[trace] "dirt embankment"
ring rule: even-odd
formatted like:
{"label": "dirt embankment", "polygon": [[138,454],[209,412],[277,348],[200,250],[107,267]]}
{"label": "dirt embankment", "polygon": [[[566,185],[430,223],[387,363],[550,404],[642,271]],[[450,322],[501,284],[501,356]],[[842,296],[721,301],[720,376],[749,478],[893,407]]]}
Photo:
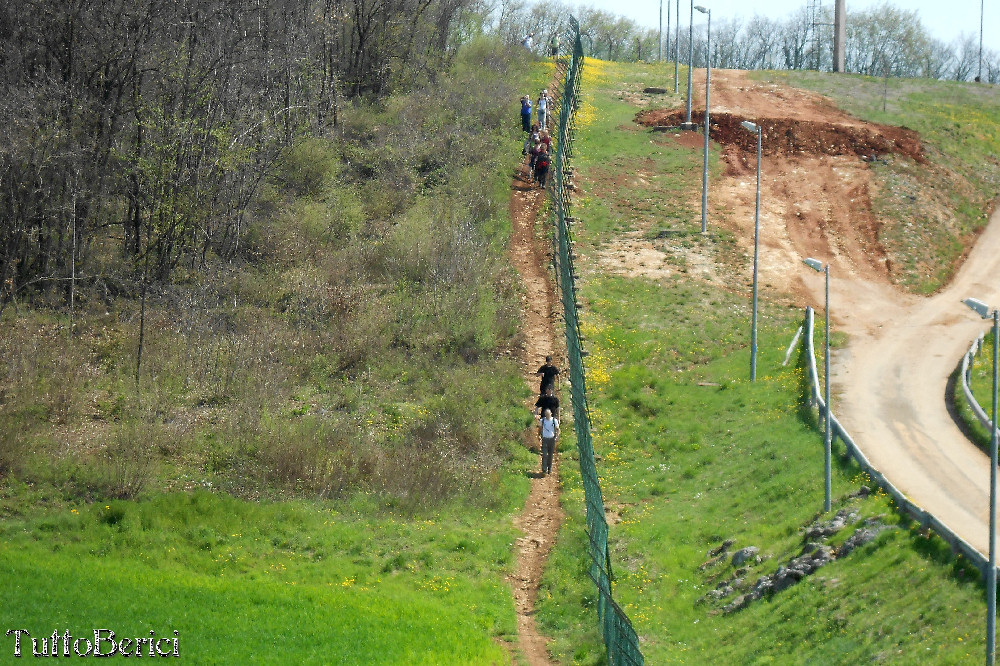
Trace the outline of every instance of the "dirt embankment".
{"label": "dirt embankment", "polygon": [[[721,178],[713,178],[709,186],[709,228],[727,228],[748,253],[753,251],[756,162],[756,135],[740,125],[746,119],[762,127],[761,210],[761,272],[764,284],[780,285],[792,296],[808,295],[800,259],[810,256],[829,261],[838,275],[849,275],[880,283],[891,283],[892,259],[880,241],[882,223],[871,211],[875,189],[870,166],[899,158],[923,164],[925,157],[919,134],[907,128],[867,123],[844,113],[819,94],[749,80],[743,71],[713,70],[710,139],[722,147],[726,167]],[[655,140],[698,149],[702,141],[700,133],[676,130],[686,117],[683,109],[651,109],[636,114],[637,124],[662,129]],[[638,238],[618,250],[637,254],[633,263],[617,251],[614,264],[605,260],[605,270],[633,274],[656,264],[637,251],[658,252],[660,248],[641,237],[644,230],[638,230]],[[722,272],[713,271],[714,258],[694,256],[689,251],[686,262],[709,267],[701,277],[716,282],[729,282],[735,289],[749,282],[749,266],[739,261]],[[705,110],[693,110],[692,119],[701,120]],[[691,201],[692,210],[700,209],[700,201]],[[704,91],[696,89],[693,96],[696,100]]]}
{"label": "dirt embankment", "polygon": [[[710,139],[724,146],[736,148],[736,151],[726,150],[726,160],[731,163],[734,156],[744,165],[748,163],[748,157],[756,156],[756,137],[741,126],[742,121],[749,120],[759,124],[768,141],[762,141],[762,156],[831,155],[854,155],[866,161],[894,154],[909,157],[920,163],[924,162],[923,148],[918,134],[909,128],[870,124],[840,124],[832,122],[779,117],[749,118],[743,115],[724,112],[710,114]],[[678,127],[685,118],[685,111],[659,109],[640,112],[636,116],[636,123],[651,127],[662,126]],[[703,118],[703,109],[692,117]]]}

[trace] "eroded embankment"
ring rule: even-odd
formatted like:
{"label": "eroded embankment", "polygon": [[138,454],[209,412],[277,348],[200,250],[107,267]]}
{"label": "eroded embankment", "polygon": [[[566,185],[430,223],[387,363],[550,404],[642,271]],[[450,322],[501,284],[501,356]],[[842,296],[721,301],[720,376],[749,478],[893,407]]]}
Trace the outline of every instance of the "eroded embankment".
{"label": "eroded embankment", "polygon": [[[909,157],[920,163],[924,161],[923,147],[918,133],[908,128],[866,123],[846,124],[777,117],[771,118],[752,118],[730,113],[710,114],[710,138],[723,146],[735,146],[748,155],[756,155],[756,136],[741,126],[741,121],[750,120],[760,125],[767,139],[762,145],[762,154],[766,156],[825,155],[855,155],[865,160],[876,159],[889,153]],[[679,126],[685,117],[684,110],[660,110],[642,111],[636,115],[636,122],[647,127],[663,126],[672,127]],[[702,118],[702,111],[692,115]]]}

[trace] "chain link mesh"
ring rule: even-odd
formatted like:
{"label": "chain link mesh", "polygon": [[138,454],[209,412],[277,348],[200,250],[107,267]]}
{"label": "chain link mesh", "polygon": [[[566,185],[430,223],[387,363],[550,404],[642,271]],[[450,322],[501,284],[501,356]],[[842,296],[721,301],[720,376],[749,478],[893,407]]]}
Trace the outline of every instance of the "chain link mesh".
{"label": "chain link mesh", "polygon": [[567,191],[566,180],[575,132],[574,114],[579,104],[579,93],[584,57],[578,22],[570,16],[570,24],[574,32],[573,49],[566,72],[556,123],[554,174],[549,191],[552,200],[551,215],[554,228],[554,260],[556,277],[563,306],[570,371],[572,402],[582,481],[584,486],[590,561],[589,574],[598,589],[598,611],[609,664],[635,666],[644,664],[637,635],[628,617],[613,599],[612,590],[613,575],[608,544],[608,528],[591,438],[590,415],[586,395],[584,353],[581,346],[574,270],[571,202]]}

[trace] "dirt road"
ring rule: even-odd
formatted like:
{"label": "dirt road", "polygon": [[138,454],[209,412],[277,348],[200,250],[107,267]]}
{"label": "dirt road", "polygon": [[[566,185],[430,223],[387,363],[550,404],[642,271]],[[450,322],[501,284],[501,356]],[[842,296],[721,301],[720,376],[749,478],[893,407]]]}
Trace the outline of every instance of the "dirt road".
{"label": "dirt road", "polygon": [[[1000,269],[1000,254],[994,250],[1000,243],[1000,214],[994,214],[989,226],[949,287],[931,298],[905,296],[895,289],[862,281],[849,274],[839,278],[834,266],[831,279],[831,312],[835,327],[850,334],[850,343],[846,349],[833,355],[832,385],[836,397],[832,403],[835,413],[876,468],[880,470],[907,496],[933,514],[982,553],[987,554],[988,522],[989,458],[968,441],[947,411],[945,400],[948,378],[973,339],[989,326],[959,301],[971,295],[994,305],[1000,304],[1000,286],[995,277]],[[816,280],[810,281],[817,300],[822,298],[822,285]]]}
{"label": "dirt road", "polygon": [[[946,408],[945,395],[949,377],[972,340],[989,325],[959,302],[972,296],[1000,306],[1000,252],[1000,214],[995,216],[949,287],[933,297],[913,297],[890,284],[888,260],[878,241],[879,221],[872,215],[869,188],[872,176],[864,156],[892,152],[920,162],[924,158],[917,138],[909,130],[873,125],[848,116],[817,94],[749,81],[741,71],[712,70],[712,138],[723,144],[727,165],[726,175],[710,188],[710,222],[730,229],[746,249],[752,248],[755,164],[754,136],[739,127],[739,120],[750,119],[765,130],[761,202],[761,284],[778,285],[800,304],[823,308],[823,277],[803,266],[800,259],[809,256],[830,263],[832,328],[849,334],[848,346],[834,351],[832,372],[833,410],[871,462],[911,499],[929,511],[984,554],[987,549],[989,459],[965,438]],[[638,119],[645,124],[674,125],[679,112],[670,110]]]}

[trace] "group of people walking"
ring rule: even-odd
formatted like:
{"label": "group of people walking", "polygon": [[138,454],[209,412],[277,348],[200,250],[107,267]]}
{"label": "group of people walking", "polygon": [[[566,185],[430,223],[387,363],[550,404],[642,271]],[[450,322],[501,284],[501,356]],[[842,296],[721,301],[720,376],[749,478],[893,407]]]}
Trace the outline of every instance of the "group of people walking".
{"label": "group of people walking", "polygon": [[[560,46],[560,39],[558,33],[553,33],[548,43],[550,56],[554,59],[558,57]],[[535,32],[529,32],[521,41],[522,46],[529,51],[533,50]]]}
{"label": "group of people walking", "polygon": [[521,99],[521,111],[522,131],[529,133],[523,145],[522,153],[529,156],[530,179],[544,189],[549,167],[551,163],[551,138],[548,131],[552,101],[546,88],[540,95],[535,108],[537,121],[532,124],[532,103],[529,95],[524,95]]}
{"label": "group of people walking", "polygon": [[[534,128],[538,128],[547,132],[550,121],[550,113],[553,101],[546,88],[540,94],[534,107],[530,95],[523,95],[521,99],[521,113],[522,131],[529,132]],[[537,122],[532,125],[532,116],[533,110],[536,115]]]}
{"label": "group of people walking", "polygon": [[559,399],[554,395],[555,381],[560,371],[552,362],[552,356],[546,356],[545,362],[538,370],[536,374],[541,377],[539,390],[540,396],[535,404],[535,412],[538,423],[538,435],[540,443],[541,459],[541,471],[544,476],[551,473],[556,441],[560,433],[559,424]]}

